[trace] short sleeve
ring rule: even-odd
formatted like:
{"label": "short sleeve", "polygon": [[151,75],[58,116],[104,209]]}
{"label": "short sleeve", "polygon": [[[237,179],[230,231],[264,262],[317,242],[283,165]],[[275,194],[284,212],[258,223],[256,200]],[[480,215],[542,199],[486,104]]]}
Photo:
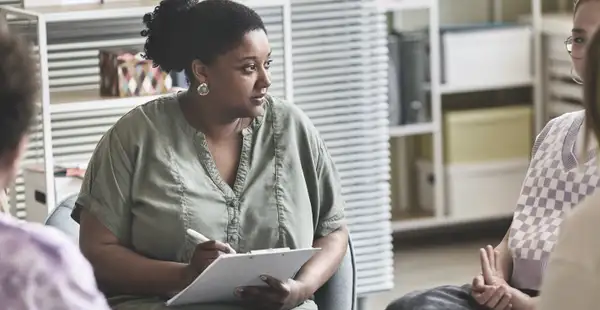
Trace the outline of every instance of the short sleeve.
{"label": "short sleeve", "polygon": [[87,167],[82,186],[72,216],[78,222],[81,209],[85,209],[92,214],[124,244],[128,244],[130,239],[131,205],[131,186],[133,171],[133,165],[116,130],[110,129],[103,137],[97,146]]}
{"label": "short sleeve", "polygon": [[315,233],[317,238],[326,236],[342,227],[345,221],[344,211],[345,203],[342,197],[341,182],[333,161],[327,150],[325,145],[321,138],[317,137],[317,144],[318,148],[317,159],[317,177],[318,199],[318,220]]}

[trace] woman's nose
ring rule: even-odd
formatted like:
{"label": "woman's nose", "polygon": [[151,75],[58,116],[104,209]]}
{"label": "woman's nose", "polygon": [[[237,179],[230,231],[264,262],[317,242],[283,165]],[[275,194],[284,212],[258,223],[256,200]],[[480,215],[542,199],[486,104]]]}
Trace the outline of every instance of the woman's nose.
{"label": "woman's nose", "polygon": [[271,85],[271,78],[270,73],[267,68],[263,68],[259,76],[257,83],[260,88],[269,88]]}

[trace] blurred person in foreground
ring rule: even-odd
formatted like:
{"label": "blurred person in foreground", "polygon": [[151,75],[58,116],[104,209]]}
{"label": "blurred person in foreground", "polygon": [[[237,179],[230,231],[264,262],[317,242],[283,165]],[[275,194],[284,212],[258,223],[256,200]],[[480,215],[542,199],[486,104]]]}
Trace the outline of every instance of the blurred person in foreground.
{"label": "blurred person in foreground", "polygon": [[0,197],[0,264],[0,308],[7,310],[39,310],[50,309],[73,310],[109,310],[108,304],[97,288],[92,268],[74,243],[56,229],[39,224],[20,221],[10,215],[5,190],[15,178],[21,157],[26,148],[28,131],[36,113],[36,103],[38,90],[36,61],[30,57],[30,48],[15,35],[8,32],[5,24],[0,34]]}

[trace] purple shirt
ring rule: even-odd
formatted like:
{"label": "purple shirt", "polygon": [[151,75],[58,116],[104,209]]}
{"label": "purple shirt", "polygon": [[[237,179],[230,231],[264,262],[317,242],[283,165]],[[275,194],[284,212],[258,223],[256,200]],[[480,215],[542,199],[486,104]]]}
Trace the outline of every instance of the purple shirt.
{"label": "purple shirt", "polygon": [[57,309],[66,310],[109,310],[106,300],[97,287],[91,266],[80,252],[76,245],[57,230],[40,224],[27,223],[0,213],[0,302],[2,309],[19,310]]}

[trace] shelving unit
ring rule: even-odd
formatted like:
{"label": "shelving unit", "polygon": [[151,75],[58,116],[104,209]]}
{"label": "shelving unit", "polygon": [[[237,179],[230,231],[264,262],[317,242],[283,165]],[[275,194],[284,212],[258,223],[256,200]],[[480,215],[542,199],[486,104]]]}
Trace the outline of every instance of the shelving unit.
{"label": "shelving unit", "polygon": [[[501,219],[510,217],[512,213],[508,212],[503,215],[492,215],[483,217],[463,218],[456,218],[451,215],[447,206],[448,184],[446,184],[446,172],[444,156],[444,133],[442,124],[443,96],[486,91],[502,90],[529,87],[534,83],[534,76],[518,80],[495,83],[480,83],[469,85],[440,84],[441,66],[441,53],[439,11],[440,0],[377,0],[376,4],[382,12],[398,12],[410,10],[428,10],[429,19],[430,83],[424,87],[430,92],[432,121],[429,123],[394,126],[390,127],[390,139],[397,139],[420,135],[432,135],[433,151],[433,175],[435,180],[434,205],[430,211],[419,210],[415,212],[408,212],[392,222],[392,230],[396,233],[412,230],[416,230],[462,224],[479,221]],[[496,23],[502,20],[502,0],[490,0],[492,10],[490,16]],[[416,180],[403,180],[411,183]]]}
{"label": "shelving unit", "polygon": [[429,73],[431,81],[427,87],[431,95],[430,103],[431,117],[431,122],[419,124],[412,124],[390,127],[390,138],[403,138],[418,135],[431,134],[433,137],[433,145],[434,159],[433,161],[436,183],[433,214],[427,214],[423,220],[423,215],[407,214],[408,220],[399,222],[397,221],[392,223],[392,229],[394,233],[412,227],[421,227],[420,223],[433,219],[434,220],[443,221],[445,214],[445,187],[443,149],[442,116],[441,98],[442,94],[441,77],[441,67],[440,34],[438,4],[438,0],[379,0],[375,2],[381,12],[389,12],[413,10],[428,10],[429,16],[429,28],[428,32],[430,57]]}
{"label": "shelving unit", "polygon": [[[99,84],[98,50],[105,48],[124,47],[140,47],[145,41],[139,35],[141,16],[152,11],[157,4],[156,0],[140,0],[131,2],[100,4],[90,4],[36,8],[27,10],[10,6],[0,6],[0,15],[10,22],[15,31],[20,31],[34,43],[34,52],[39,61],[41,89],[41,111],[39,132],[33,134],[24,164],[39,162],[41,156],[44,164],[48,210],[52,210],[56,205],[53,170],[56,164],[86,163],[100,137],[117,119],[132,108],[160,96],[130,97],[126,98],[100,97],[98,88]],[[244,0],[243,4],[266,12],[265,24],[272,29],[274,57],[279,65],[274,66],[272,73],[280,83],[272,86],[274,94],[293,102],[291,43],[291,5],[289,0]],[[11,190],[11,203],[13,212],[17,214],[24,200],[22,178],[18,178]],[[113,36],[106,36],[111,31]]]}

